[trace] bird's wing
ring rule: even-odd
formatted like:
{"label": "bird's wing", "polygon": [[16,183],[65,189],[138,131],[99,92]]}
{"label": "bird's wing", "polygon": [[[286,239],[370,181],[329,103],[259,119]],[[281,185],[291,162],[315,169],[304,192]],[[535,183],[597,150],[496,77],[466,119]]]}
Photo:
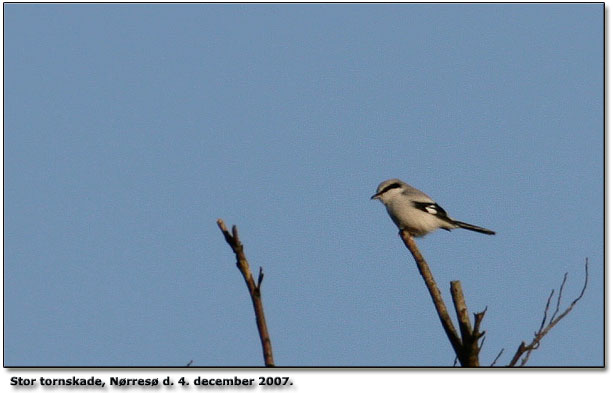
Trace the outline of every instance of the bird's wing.
{"label": "bird's wing", "polygon": [[423,211],[427,213],[435,216],[447,222],[453,223],[455,221],[449,217],[444,209],[434,202],[418,202],[416,201],[412,203],[416,208]]}

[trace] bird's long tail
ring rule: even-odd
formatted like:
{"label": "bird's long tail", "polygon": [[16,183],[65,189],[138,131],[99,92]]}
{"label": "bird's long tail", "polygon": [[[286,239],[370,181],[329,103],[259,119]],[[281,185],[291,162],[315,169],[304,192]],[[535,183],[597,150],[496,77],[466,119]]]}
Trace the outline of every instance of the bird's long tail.
{"label": "bird's long tail", "polygon": [[469,224],[464,222],[458,221],[454,221],[454,223],[459,226],[458,227],[477,232],[489,235],[495,235],[495,232],[491,230],[481,227]]}

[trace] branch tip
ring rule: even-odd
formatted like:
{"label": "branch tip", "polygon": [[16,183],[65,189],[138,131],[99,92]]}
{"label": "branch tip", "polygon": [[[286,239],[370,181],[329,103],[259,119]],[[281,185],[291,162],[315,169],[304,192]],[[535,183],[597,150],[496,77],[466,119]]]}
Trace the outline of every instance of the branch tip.
{"label": "branch tip", "polygon": [[218,220],[217,218],[217,224],[221,231],[224,232],[228,232],[227,228],[224,222],[220,217]]}
{"label": "branch tip", "polygon": [[490,367],[494,367],[494,366],[504,351],[504,348],[502,348],[494,360],[490,365]]}

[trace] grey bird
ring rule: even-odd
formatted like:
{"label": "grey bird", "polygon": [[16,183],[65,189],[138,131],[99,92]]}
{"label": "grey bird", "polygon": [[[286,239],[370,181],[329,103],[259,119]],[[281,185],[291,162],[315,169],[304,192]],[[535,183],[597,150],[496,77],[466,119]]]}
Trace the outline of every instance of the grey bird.
{"label": "grey bird", "polygon": [[495,232],[491,230],[456,220],[447,215],[446,211],[442,208],[431,198],[428,195],[398,179],[389,179],[379,184],[376,193],[370,198],[380,200],[385,206],[389,215],[393,221],[400,230],[406,230],[412,235],[416,237],[421,237],[439,228],[444,229],[449,231],[456,228],[461,228],[493,236]]}

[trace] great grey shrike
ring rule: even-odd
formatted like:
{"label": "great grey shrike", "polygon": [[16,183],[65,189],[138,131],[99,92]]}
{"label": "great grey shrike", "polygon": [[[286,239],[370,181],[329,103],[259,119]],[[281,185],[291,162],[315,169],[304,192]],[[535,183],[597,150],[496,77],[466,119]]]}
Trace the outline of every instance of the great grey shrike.
{"label": "great grey shrike", "polygon": [[370,198],[380,200],[385,206],[390,217],[400,230],[406,230],[412,235],[416,237],[421,237],[439,228],[444,229],[449,231],[456,228],[461,228],[493,236],[495,232],[488,229],[455,220],[447,215],[444,209],[439,206],[433,199],[421,191],[409,185],[398,179],[391,179],[380,183],[375,194]]}

